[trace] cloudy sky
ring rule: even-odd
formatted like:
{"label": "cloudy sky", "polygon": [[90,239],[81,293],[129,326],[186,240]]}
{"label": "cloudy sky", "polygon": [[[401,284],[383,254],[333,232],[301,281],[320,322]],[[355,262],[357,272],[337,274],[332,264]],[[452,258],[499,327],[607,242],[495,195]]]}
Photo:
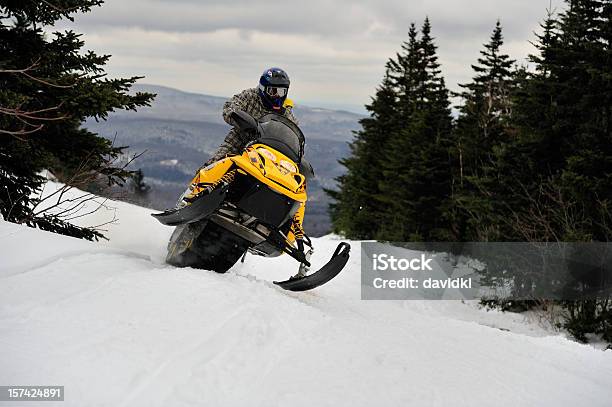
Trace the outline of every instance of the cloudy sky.
{"label": "cloudy sky", "polygon": [[[85,15],[78,15],[74,24],[62,25],[85,33],[86,48],[113,55],[106,72],[114,76],[145,75],[143,82],[168,86],[188,91],[229,97],[243,88],[255,86],[263,69],[269,66],[279,66],[287,70],[292,80],[291,96],[298,103],[326,107],[338,107],[358,112],[369,101],[382,77],[386,60],[395,53],[406,38],[409,24],[415,21],[419,26],[427,15],[431,20],[444,75],[451,90],[471,77],[470,64],[474,62],[483,43],[488,40],[496,20],[501,18],[505,37],[505,51],[521,63],[533,49],[529,43],[551,0],[320,0],[275,2],[254,0],[106,0],[104,5]],[[562,7],[562,0],[552,0],[552,7]]]}

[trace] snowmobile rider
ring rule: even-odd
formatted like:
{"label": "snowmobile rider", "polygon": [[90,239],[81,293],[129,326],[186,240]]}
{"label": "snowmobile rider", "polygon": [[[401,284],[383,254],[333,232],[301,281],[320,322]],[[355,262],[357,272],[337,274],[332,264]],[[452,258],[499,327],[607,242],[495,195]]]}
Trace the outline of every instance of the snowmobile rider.
{"label": "snowmobile rider", "polygon": [[[297,125],[298,123],[292,112],[293,102],[287,96],[290,83],[289,77],[285,71],[280,68],[272,67],[264,71],[260,77],[258,87],[246,89],[235,95],[223,105],[223,119],[233,127],[226,136],[224,140],[217,150],[198,170],[202,170],[214,163],[230,155],[239,155],[250,141],[257,135],[253,133],[246,134],[240,131],[231,117],[233,112],[244,111],[257,120],[268,114],[273,113],[282,115]],[[186,203],[184,198],[192,195],[192,188],[190,185],[177,201],[177,208],[183,207]]]}
{"label": "snowmobile rider", "polygon": [[[248,143],[254,141],[258,135],[253,132],[242,132],[234,122],[232,118],[232,113],[242,111],[247,113],[257,120],[271,113],[280,114],[298,126],[298,122],[292,112],[293,102],[287,98],[290,82],[288,74],[280,68],[272,67],[264,71],[260,77],[258,87],[247,89],[235,95],[223,105],[223,118],[232,128],[218,149],[200,169],[199,171],[205,170],[210,165],[223,159],[228,156],[241,154]],[[291,229],[300,252],[304,253],[304,232],[302,224],[306,205],[302,204],[294,216]],[[177,204],[177,209],[187,204],[187,197],[193,196],[193,183],[181,196]],[[300,267],[300,273],[304,273],[308,269]],[[311,173],[313,168],[308,164]]]}
{"label": "snowmobile rider", "polygon": [[258,87],[247,89],[235,95],[224,104],[223,113],[224,120],[233,127],[227,135],[224,141],[210,159],[205,163],[204,167],[229,155],[240,154],[245,146],[251,141],[246,134],[241,134],[231,119],[232,112],[243,111],[247,113],[257,120],[270,113],[274,113],[282,115],[297,125],[298,121],[292,113],[293,102],[287,96],[290,84],[289,75],[282,69],[275,66],[264,71],[260,77]]}
{"label": "snowmobile rider", "polygon": [[[291,99],[287,98],[290,82],[289,76],[282,68],[272,67],[263,71],[257,87],[247,89],[235,95],[224,104],[223,117],[226,123],[230,124],[232,128],[218,149],[204,165],[205,167],[230,155],[240,154],[247,144],[254,140],[248,136],[255,136],[254,132],[247,134],[240,131],[231,118],[232,112],[244,111],[257,120],[271,113],[279,114],[285,117],[297,125],[298,121],[292,113],[293,103]],[[303,205],[294,216],[292,230],[295,236],[299,251],[304,252],[303,238],[304,234],[302,225],[305,207]],[[302,274],[307,269],[300,269]]]}

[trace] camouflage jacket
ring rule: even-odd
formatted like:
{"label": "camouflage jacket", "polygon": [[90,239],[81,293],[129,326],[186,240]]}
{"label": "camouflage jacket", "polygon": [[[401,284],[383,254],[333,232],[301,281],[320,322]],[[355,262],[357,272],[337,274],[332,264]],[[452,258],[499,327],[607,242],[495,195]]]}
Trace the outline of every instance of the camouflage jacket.
{"label": "camouflage jacket", "polygon": [[[244,111],[252,116],[256,119],[259,119],[267,114],[275,112],[266,108],[261,101],[257,88],[252,88],[244,90],[240,93],[235,95],[224,104],[223,113],[224,120],[230,125],[234,125],[230,116],[232,112],[240,110]],[[247,143],[253,140],[247,135],[242,134],[234,126],[226,136],[224,141],[217,150],[204,165],[205,166],[210,164],[232,154],[239,154]],[[290,108],[285,108],[283,115],[298,125],[298,122]]]}

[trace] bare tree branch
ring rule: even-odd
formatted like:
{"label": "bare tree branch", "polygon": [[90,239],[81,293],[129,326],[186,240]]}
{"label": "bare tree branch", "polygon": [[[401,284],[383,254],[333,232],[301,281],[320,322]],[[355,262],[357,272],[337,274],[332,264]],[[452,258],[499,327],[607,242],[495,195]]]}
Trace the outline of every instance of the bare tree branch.
{"label": "bare tree branch", "polygon": [[39,0],[54,10],[61,13],[68,13],[79,9],[79,6],[76,6],[68,8],[63,8],[56,5],[46,0]]}
{"label": "bare tree branch", "polygon": [[41,58],[39,57],[34,63],[27,67],[22,69],[0,69],[0,73],[24,73],[32,70],[39,66],[39,63]]}
{"label": "bare tree branch", "polygon": [[26,72],[21,72],[21,75],[22,74],[30,79],[48,86],[55,88],[65,89],[74,87],[76,84],[76,82],[69,85],[61,85],[55,84],[45,80],[35,77],[31,75]]}
{"label": "bare tree branch", "polygon": [[[6,134],[14,136],[18,136],[27,135],[34,133],[40,130],[45,126],[41,124],[30,130],[20,129],[22,130],[13,131],[0,129],[0,134]],[[18,138],[23,141],[27,141],[24,139],[17,137]]]}

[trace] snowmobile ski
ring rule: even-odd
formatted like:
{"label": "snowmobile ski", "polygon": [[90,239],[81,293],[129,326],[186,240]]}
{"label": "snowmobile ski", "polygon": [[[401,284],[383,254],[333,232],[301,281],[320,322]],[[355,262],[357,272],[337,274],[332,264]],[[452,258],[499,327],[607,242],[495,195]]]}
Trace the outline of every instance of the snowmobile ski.
{"label": "snowmobile ski", "polygon": [[292,278],[285,281],[275,282],[273,283],[286,290],[293,291],[304,291],[313,289],[322,285],[328,282],[340,273],[345,266],[349,258],[350,246],[347,242],[342,242],[337,247],[331,259],[320,269],[314,273],[300,278]]}
{"label": "snowmobile ski", "polygon": [[210,193],[196,199],[189,205],[179,208],[167,210],[161,213],[151,214],[151,215],[164,225],[173,226],[196,222],[211,215],[221,204],[225,199],[227,188],[220,188],[214,190]]}

